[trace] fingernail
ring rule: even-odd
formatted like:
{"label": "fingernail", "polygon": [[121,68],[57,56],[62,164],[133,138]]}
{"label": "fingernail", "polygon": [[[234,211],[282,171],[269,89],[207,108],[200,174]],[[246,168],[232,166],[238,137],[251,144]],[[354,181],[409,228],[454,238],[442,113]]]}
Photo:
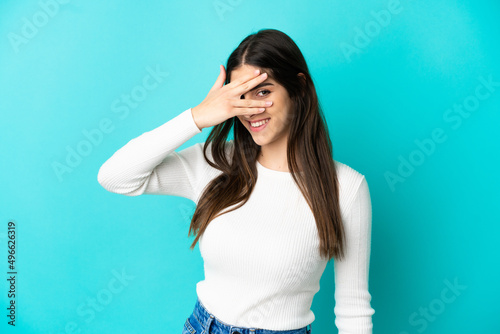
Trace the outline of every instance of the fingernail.
{"label": "fingernail", "polygon": [[263,112],[264,110],[265,112],[265,108],[259,108],[259,111]]}
{"label": "fingernail", "polygon": [[266,101],[265,104],[267,106],[271,106],[273,102],[271,101]]}
{"label": "fingernail", "polygon": [[258,70],[254,70],[256,71],[254,72],[256,75],[260,73],[260,69],[256,69]]}

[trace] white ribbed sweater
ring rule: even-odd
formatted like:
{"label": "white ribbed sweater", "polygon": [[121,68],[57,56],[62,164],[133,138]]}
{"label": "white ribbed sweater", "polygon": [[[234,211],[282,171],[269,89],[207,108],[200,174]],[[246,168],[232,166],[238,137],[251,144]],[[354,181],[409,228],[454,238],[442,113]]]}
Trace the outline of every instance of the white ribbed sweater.
{"label": "white ribbed sweater", "polygon": [[[301,328],[313,322],[315,317],[311,309],[313,298],[320,288],[319,282],[328,261],[319,257],[319,241],[314,217],[310,209],[290,173],[269,169],[257,162],[258,180],[249,201],[239,209],[222,215],[210,222],[204,234],[199,240],[199,249],[204,261],[205,279],[196,284],[197,295],[205,307],[220,320],[230,325],[277,330],[287,330]],[[98,174],[98,182],[108,191],[129,196],[145,194],[159,194],[185,197],[197,203],[204,187],[221,172],[211,167],[205,160],[203,154],[203,143],[197,143],[178,152],[174,151],[193,136],[202,132],[196,125],[190,108],[162,125],[131,140],[111,156],[101,167]],[[373,309],[370,304],[371,298],[368,287],[371,233],[371,203],[368,185],[364,176],[345,164],[335,161],[340,187],[340,205],[347,238],[346,258],[342,261],[334,261],[335,285],[335,322],[340,334],[371,334]],[[206,155],[213,161],[209,148]]]}

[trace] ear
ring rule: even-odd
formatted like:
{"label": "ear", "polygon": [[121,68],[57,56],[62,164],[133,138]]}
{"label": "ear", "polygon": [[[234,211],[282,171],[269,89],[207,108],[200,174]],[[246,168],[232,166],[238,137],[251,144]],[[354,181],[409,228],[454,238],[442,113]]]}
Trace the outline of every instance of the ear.
{"label": "ear", "polygon": [[306,81],[306,77],[303,73],[299,73],[296,75],[300,78],[298,79],[301,80],[303,88],[302,95],[303,97],[305,94]]}

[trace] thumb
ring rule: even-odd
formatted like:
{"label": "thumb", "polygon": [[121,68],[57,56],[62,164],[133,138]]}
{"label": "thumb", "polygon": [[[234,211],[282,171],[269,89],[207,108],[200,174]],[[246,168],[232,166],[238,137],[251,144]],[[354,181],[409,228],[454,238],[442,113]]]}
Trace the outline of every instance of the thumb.
{"label": "thumb", "polygon": [[225,70],[223,65],[220,65],[220,72],[218,77],[216,81],[210,90],[210,92],[215,91],[213,90],[219,89],[223,86],[225,79]]}

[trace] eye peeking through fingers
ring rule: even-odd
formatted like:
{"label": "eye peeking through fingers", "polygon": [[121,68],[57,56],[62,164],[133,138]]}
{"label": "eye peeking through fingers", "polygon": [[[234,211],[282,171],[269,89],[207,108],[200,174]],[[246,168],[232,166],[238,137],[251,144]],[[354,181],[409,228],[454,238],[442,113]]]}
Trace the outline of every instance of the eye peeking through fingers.
{"label": "eye peeking through fingers", "polygon": [[[267,95],[271,92],[268,90],[262,90],[258,92],[257,95],[262,97]],[[267,93],[263,95],[258,95],[261,93]]]}

